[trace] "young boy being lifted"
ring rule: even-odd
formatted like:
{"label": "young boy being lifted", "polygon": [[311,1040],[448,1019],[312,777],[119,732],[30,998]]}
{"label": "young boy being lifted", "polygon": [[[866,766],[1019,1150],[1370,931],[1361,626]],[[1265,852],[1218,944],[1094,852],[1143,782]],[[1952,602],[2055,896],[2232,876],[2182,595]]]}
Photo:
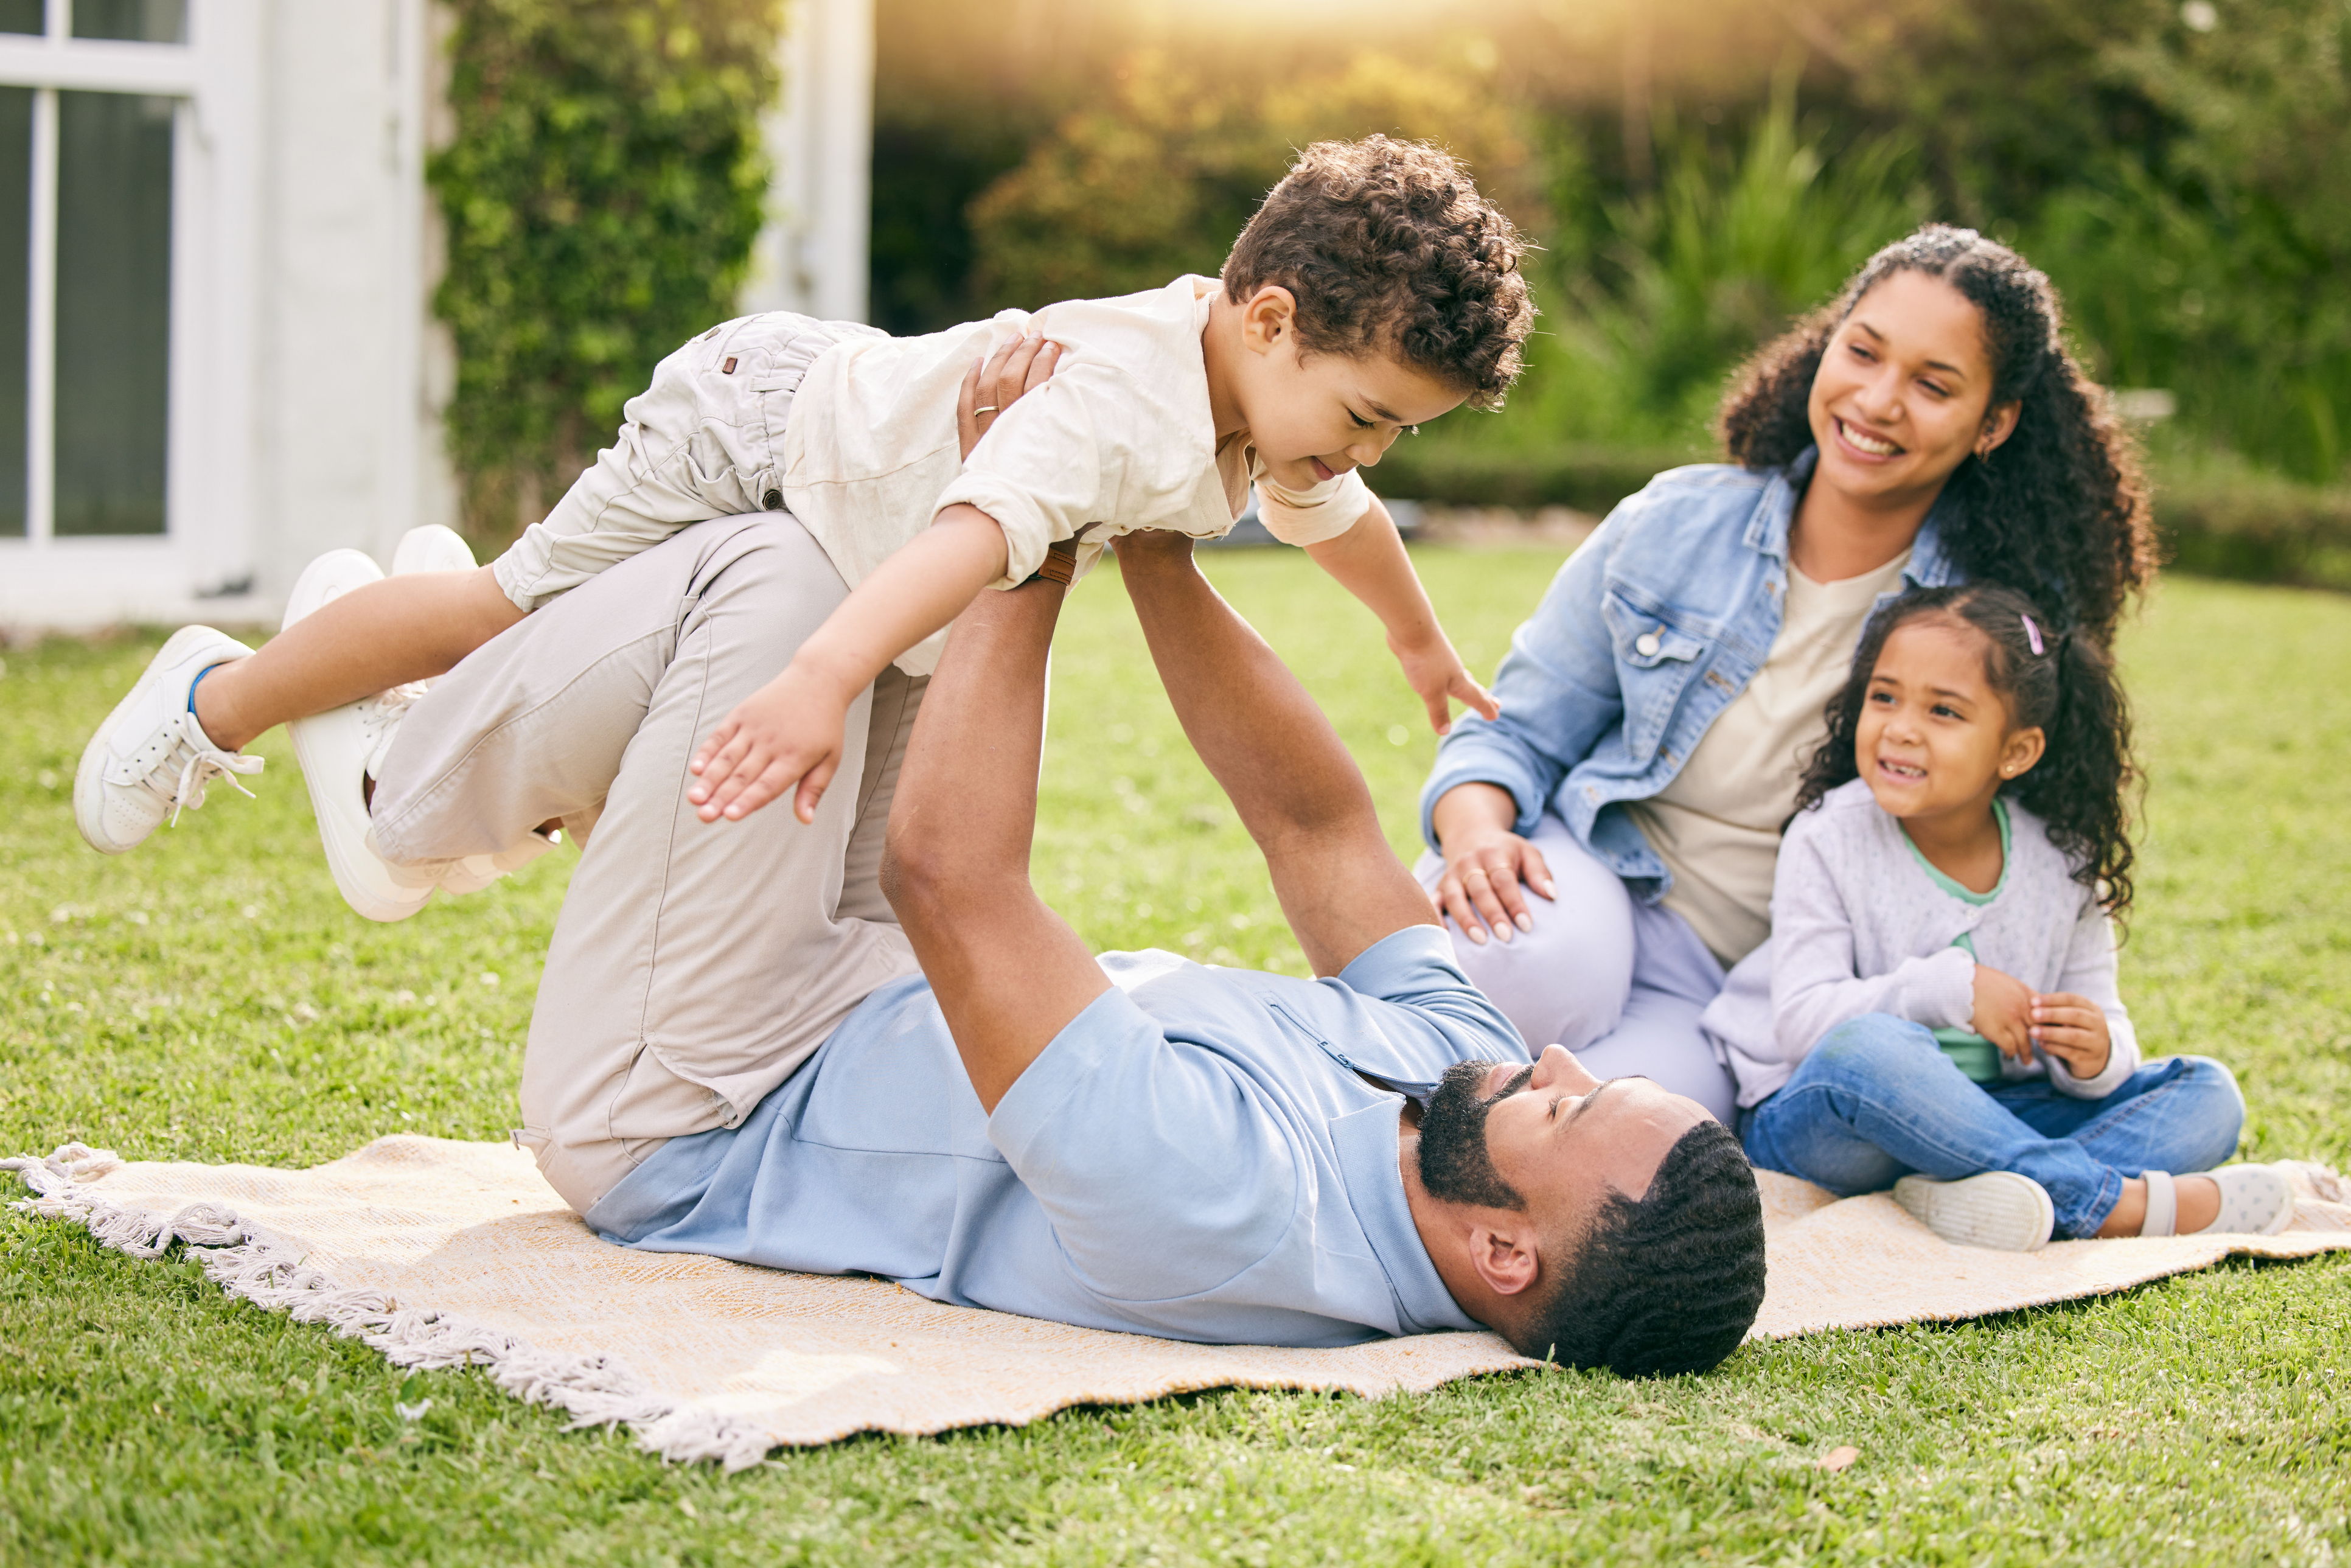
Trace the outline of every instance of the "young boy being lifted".
{"label": "young boy being lifted", "polygon": [[[551,512],[488,568],[378,575],[357,551],[332,551],[297,582],[285,632],[256,653],[209,627],[177,632],[89,743],[76,779],[77,821],[87,841],[107,853],[131,850],[167,815],[201,802],[207,779],[260,769],[240,748],[272,725],[350,707],[348,758],[298,744],[340,884],[362,915],[398,919],[431,896],[433,879],[387,902],[355,888],[344,869],[369,857],[362,795],[400,716],[402,685],[438,674],[550,599],[697,520],[788,507],[852,591],[778,676],[714,728],[696,758],[691,798],[704,820],[737,819],[787,792],[806,821],[839,765],[847,708],[888,665],[927,675],[946,627],[978,591],[1028,580],[1061,543],[1059,570],[1089,566],[1107,538],[1146,528],[1214,538],[1234,526],[1254,482],[1268,530],[1307,552],[1379,617],[1406,677],[1441,734],[1453,697],[1490,716],[1496,710],[1445,637],[1388,516],[1356,470],[1377,462],[1395,437],[1465,402],[1492,409],[1516,377],[1533,310],[1519,266],[1523,244],[1453,159],[1429,147],[1377,137],[1310,147],[1251,218],[1216,281],[1189,276],[1137,296],[1065,302],[912,339],[778,312],[716,326],[663,361],[618,434]],[[1002,412],[970,405],[980,361],[1021,337],[1046,340],[1037,368],[1051,376]],[[957,448],[958,392],[984,432],[967,458]]]}

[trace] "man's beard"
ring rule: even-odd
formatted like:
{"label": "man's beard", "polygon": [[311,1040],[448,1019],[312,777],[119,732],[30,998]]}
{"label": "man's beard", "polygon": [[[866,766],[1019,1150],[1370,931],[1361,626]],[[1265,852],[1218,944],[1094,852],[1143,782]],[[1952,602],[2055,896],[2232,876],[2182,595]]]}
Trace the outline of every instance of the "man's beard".
{"label": "man's beard", "polygon": [[1522,1196],[1498,1174],[1490,1160],[1485,1132],[1487,1115],[1492,1105],[1522,1089],[1532,1076],[1531,1065],[1512,1075],[1495,1094],[1483,1095],[1479,1092],[1493,1063],[1459,1061],[1447,1069],[1422,1113],[1418,1130],[1417,1164],[1424,1188],[1440,1202],[1520,1211],[1526,1206]]}

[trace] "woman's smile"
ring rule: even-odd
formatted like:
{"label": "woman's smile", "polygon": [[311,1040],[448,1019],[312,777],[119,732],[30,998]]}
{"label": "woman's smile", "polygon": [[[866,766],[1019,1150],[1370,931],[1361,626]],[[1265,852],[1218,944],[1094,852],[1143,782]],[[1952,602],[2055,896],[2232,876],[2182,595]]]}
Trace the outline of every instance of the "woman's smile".
{"label": "woman's smile", "polygon": [[1865,459],[1883,459],[1903,455],[1907,449],[1891,439],[1873,434],[1840,416],[1831,416],[1834,430],[1843,444]]}

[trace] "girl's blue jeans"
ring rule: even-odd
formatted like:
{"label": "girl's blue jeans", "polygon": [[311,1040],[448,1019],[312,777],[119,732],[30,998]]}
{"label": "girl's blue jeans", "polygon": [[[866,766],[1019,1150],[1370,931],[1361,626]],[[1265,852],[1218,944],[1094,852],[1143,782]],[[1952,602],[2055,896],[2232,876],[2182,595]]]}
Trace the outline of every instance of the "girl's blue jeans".
{"label": "girl's blue jeans", "polygon": [[1970,1080],[1939,1050],[1928,1028],[1886,1015],[1868,1015],[1829,1031],[1777,1092],[1741,1116],[1741,1133],[1748,1155],[1756,1166],[1801,1176],[1843,1197],[1886,1189],[1907,1173],[1951,1180],[1992,1170],[2014,1171],[2041,1183],[2053,1200],[2057,1237],[2092,1237],[2119,1199],[2125,1180],[2151,1168],[2179,1174],[2212,1169],[2233,1155],[2243,1121],[2243,1101],[2230,1070],[2208,1057],[2170,1057],[2147,1064],[2104,1100],[2064,1096],[2046,1078],[1981,1085]]}

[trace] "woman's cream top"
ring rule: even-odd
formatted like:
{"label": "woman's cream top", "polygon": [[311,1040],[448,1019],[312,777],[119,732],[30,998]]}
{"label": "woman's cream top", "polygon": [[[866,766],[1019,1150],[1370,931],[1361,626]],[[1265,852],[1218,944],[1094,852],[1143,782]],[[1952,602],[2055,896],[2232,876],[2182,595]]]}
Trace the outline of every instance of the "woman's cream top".
{"label": "woman's cream top", "polygon": [[1770,904],[1782,829],[1792,811],[1804,764],[1825,735],[1824,709],[1846,679],[1861,631],[1879,596],[1900,590],[1907,550],[1873,572],[1834,582],[1816,582],[1791,565],[1783,622],[1761,670],[1707,730],[1682,769],[1659,795],[1626,807],[1673,876],[1663,904],[1683,916],[1726,967],[1761,944],[1770,933]]}

